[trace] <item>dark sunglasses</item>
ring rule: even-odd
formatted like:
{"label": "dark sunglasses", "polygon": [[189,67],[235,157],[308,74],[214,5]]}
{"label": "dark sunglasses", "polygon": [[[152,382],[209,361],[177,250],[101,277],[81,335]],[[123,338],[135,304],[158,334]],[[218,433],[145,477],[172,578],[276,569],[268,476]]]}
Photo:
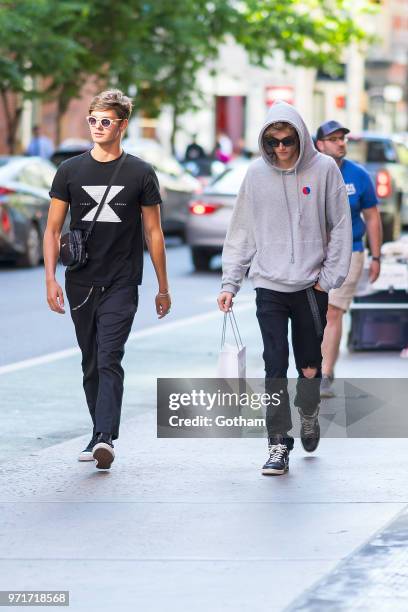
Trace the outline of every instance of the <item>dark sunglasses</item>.
{"label": "dark sunglasses", "polygon": [[92,116],[87,116],[86,119],[89,125],[93,127],[97,125],[98,121],[100,124],[103,128],[110,128],[113,123],[118,122],[120,122],[124,119],[122,119],[99,118]]}
{"label": "dark sunglasses", "polygon": [[264,138],[264,142],[265,146],[272,148],[278,148],[281,144],[285,147],[289,147],[293,146],[297,144],[297,138],[294,136],[289,136],[291,137],[286,137],[282,139],[278,139],[273,137],[266,137]]}

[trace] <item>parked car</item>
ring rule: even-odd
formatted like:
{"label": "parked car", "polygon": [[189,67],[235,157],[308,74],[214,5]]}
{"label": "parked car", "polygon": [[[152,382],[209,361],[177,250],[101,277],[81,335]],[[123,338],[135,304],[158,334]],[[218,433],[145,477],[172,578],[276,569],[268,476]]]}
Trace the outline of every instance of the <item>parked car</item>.
{"label": "parked car", "polygon": [[383,226],[384,243],[400,238],[402,222],[408,223],[408,166],[402,148],[406,146],[395,137],[368,132],[363,132],[359,135],[349,134],[348,153],[347,157],[359,163],[367,169],[375,184]]}
{"label": "parked car", "polygon": [[177,235],[184,239],[186,222],[188,217],[188,203],[193,195],[202,191],[202,187],[199,181],[185,171],[176,158],[168,154],[159,143],[151,139],[132,139],[128,138],[123,140],[123,147],[125,151],[138,157],[151,164],[154,168],[158,176],[163,203],[161,208],[163,230],[166,234]]}
{"label": "parked car", "polygon": [[225,169],[225,164],[215,159],[208,157],[195,160],[186,160],[181,162],[182,166],[193,176],[198,180],[203,188],[207,186],[214,178],[222,173]]}
{"label": "parked car", "polygon": [[6,156],[0,158],[0,260],[16,261],[19,265],[33,267],[39,265],[42,259],[42,242],[47,220],[48,209],[50,201],[49,192],[56,169],[54,165],[49,162],[38,157]]}
{"label": "parked car", "polygon": [[222,252],[223,245],[237,195],[250,162],[246,160],[239,160],[228,165],[222,174],[217,177],[210,185],[206,187],[199,197],[191,200],[189,207],[189,215],[186,230],[186,241],[190,247],[194,268],[198,271],[204,271],[209,269],[212,257]]}
{"label": "parked car", "polygon": [[78,155],[90,150],[93,146],[92,142],[85,139],[75,139],[71,138],[64,141],[59,145],[52,155],[50,161],[57,166],[58,166],[64,161]]}

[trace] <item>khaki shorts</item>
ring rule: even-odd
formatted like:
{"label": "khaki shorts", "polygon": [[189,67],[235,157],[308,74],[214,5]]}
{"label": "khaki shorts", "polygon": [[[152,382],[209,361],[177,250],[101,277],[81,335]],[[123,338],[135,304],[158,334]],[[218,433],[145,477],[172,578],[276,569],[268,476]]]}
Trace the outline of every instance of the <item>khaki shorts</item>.
{"label": "khaki shorts", "polygon": [[347,276],[342,286],[336,289],[329,290],[329,304],[338,308],[344,311],[348,310],[354,296],[358,282],[362,273],[364,265],[364,252],[354,251],[352,255],[349,271]]}

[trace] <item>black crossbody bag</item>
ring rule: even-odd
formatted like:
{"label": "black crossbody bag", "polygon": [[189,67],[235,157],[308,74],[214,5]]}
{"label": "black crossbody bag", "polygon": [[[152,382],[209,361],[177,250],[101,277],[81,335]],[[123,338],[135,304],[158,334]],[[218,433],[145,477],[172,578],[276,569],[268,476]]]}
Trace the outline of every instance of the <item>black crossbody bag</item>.
{"label": "black crossbody bag", "polygon": [[106,199],[111,187],[114,182],[125,159],[128,155],[124,152],[112,175],[108,185],[101,200],[91,224],[87,230],[77,229],[70,230],[61,237],[60,244],[60,257],[61,263],[71,271],[77,270],[85,266],[88,262],[87,241],[93,230],[98,217],[104,205]]}

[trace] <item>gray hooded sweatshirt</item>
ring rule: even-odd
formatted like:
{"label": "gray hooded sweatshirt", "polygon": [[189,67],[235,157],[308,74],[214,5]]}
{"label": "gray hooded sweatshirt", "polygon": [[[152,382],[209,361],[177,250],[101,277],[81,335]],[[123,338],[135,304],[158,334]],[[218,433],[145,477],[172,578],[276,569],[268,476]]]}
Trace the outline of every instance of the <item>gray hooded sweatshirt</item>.
{"label": "gray hooded sweatshirt", "polygon": [[[271,108],[259,136],[259,145],[262,156],[251,163],[240,189],[224,244],[222,259],[223,276],[222,281],[222,290],[237,294],[248,267],[249,278],[255,288],[261,287],[283,292],[294,292],[313,286],[317,281],[325,291],[341,286],[348,272],[352,253],[352,232],[350,208],[344,182],[341,173],[333,159],[318,152],[303,120],[295,108],[285,102],[277,102]],[[291,124],[298,132],[300,144],[300,155],[295,165],[290,171],[278,168],[263,149],[262,138],[267,127],[272,123],[282,121]]]}

